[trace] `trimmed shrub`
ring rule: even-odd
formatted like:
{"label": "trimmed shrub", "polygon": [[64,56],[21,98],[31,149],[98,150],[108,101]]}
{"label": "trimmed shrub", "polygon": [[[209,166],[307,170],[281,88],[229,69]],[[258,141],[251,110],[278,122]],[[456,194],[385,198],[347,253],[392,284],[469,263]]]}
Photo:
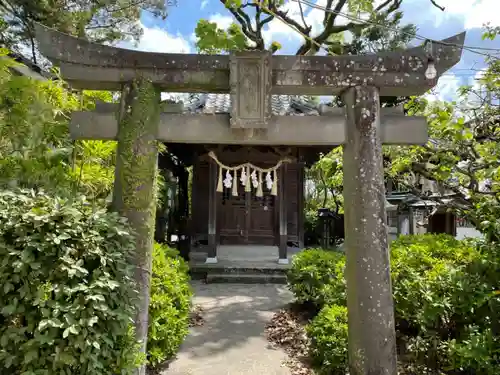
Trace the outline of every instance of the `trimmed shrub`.
{"label": "trimmed shrub", "polygon": [[129,265],[128,256],[134,249],[134,240],[125,221],[117,215],[94,209],[82,199],[72,202],[55,199],[41,192],[25,191],[0,191],[0,367],[10,374],[40,375],[63,374],[115,375],[128,373],[138,359],[131,324],[134,315],[135,297],[134,284],[132,279],[133,271]]}
{"label": "trimmed shrub", "polygon": [[[451,236],[427,234],[414,236],[402,236],[391,244],[392,281],[395,304],[395,314],[399,348],[401,352],[399,357],[405,367],[418,369],[417,373],[443,373],[457,375],[500,375],[500,245],[492,243],[477,243],[457,240]],[[289,275],[290,287],[299,302],[310,301],[318,305],[345,305],[345,285],[343,279],[344,260],[340,254],[318,250],[310,250],[296,256]],[[339,353],[347,349],[347,344],[331,334],[332,330],[325,315],[329,308],[325,307],[312,323],[307,332],[313,340],[312,354],[316,365],[322,368],[332,369],[328,363],[338,363],[329,358],[330,353]]]}
{"label": "trimmed shrub", "polygon": [[460,241],[445,235],[429,235],[403,237],[392,244],[392,273],[396,321],[401,347],[407,350],[402,356],[407,362],[419,363],[433,370],[448,370],[458,374],[500,374],[499,360],[500,348],[499,336],[500,300],[498,290],[500,284],[499,265],[499,249],[466,241]]}
{"label": "trimmed shrub", "polygon": [[319,374],[332,375],[343,375],[347,373],[348,361],[348,333],[347,308],[343,306],[333,305],[331,306],[325,306],[306,328],[306,331],[311,343],[310,348],[310,353],[313,365],[317,369]]}
{"label": "trimmed shrub", "polygon": [[179,255],[177,250],[155,243],[153,258],[153,270],[151,284],[151,297],[149,309],[148,361],[153,366],[170,359],[176,354],[188,331],[192,292],[189,282],[188,265]]}
{"label": "trimmed shrub", "polygon": [[[391,249],[391,263],[393,286],[393,292],[397,318],[405,321],[409,328],[418,332],[424,332],[428,330],[438,330],[450,323],[452,319],[463,319],[459,316],[455,316],[454,310],[463,308],[467,309],[477,296],[474,290],[468,290],[468,284],[474,279],[462,280],[467,283],[462,285],[459,279],[468,278],[467,265],[479,257],[479,252],[466,242],[456,240],[451,237],[443,235],[423,235],[403,237],[393,242]],[[464,302],[468,306],[461,306]]]}
{"label": "trimmed shrub", "polygon": [[343,272],[345,267],[345,262],[343,254],[333,251],[329,251],[318,249],[307,249],[294,256],[290,270],[287,273],[287,278],[288,286],[294,295],[297,301],[301,303],[313,303],[319,310],[326,304],[333,304],[346,305],[345,284]]}

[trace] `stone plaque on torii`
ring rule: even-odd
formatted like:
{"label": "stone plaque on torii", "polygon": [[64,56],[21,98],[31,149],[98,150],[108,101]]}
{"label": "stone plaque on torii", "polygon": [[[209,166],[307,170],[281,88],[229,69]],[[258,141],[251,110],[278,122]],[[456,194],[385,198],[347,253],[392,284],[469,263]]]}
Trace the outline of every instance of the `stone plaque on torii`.
{"label": "stone plaque on torii", "polygon": [[[328,146],[344,145],[344,178],[346,253],[347,258],[346,273],[349,319],[349,358],[351,375],[397,374],[394,317],[386,227],[385,196],[382,159],[382,144],[424,144],[427,140],[427,125],[424,117],[408,117],[394,109],[380,108],[380,96],[402,96],[421,95],[436,85],[438,78],[460,60],[465,33],[440,41],[429,42],[424,46],[401,51],[358,56],[273,56],[268,52],[244,52],[228,55],[166,54],[141,52],[94,44],[36,25],[36,35],[41,53],[60,67],[62,76],[73,88],[122,91],[121,105],[102,105],[93,112],[76,112],[72,115],[70,133],[74,139],[118,139],[114,207],[127,217],[138,234],[136,260],[137,278],[142,294],[140,313],[136,321],[138,337],[145,338],[147,334],[147,313],[155,205],[154,184],[157,153],[156,142],[253,145]],[[231,93],[231,114],[189,114],[160,112],[160,91],[184,92]],[[320,116],[272,116],[270,98],[272,94],[307,95],[343,95],[346,108],[326,111]],[[209,209],[209,242],[215,238],[215,205]],[[280,236],[286,238],[286,212],[280,212]],[[216,186],[212,180],[210,187],[215,192]],[[280,244],[280,258],[284,255]]]}

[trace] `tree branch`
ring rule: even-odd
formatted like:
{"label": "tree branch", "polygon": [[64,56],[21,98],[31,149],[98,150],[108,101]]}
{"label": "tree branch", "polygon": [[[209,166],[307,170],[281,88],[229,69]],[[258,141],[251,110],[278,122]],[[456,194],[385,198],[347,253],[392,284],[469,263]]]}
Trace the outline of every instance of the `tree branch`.
{"label": "tree branch", "polygon": [[347,29],[338,31],[335,30],[334,25],[336,19],[339,13],[346,4],[348,0],[339,0],[334,9],[332,11],[333,0],[328,0],[325,9],[324,22],[323,20],[324,29],[317,37],[313,38],[314,43],[309,40],[305,40],[303,45],[297,50],[296,55],[312,54],[310,53],[312,52],[316,53],[319,49],[318,45],[323,45],[326,40],[333,34],[340,32],[349,30],[354,28],[356,24],[350,22],[351,27]]}
{"label": "tree branch", "polygon": [[[237,8],[227,7],[227,8],[240,24],[242,31],[245,36],[256,44],[256,49],[264,49],[263,40],[261,36],[259,37],[252,27],[250,18],[241,8]],[[226,6],[226,0],[220,0]]]}
{"label": "tree branch", "polygon": [[442,11],[446,10],[445,9],[445,7],[443,6],[439,6],[441,5],[437,4],[435,0],[430,0],[433,5]]}
{"label": "tree branch", "polygon": [[301,17],[302,20],[306,29],[311,27],[309,26],[308,26],[306,21],[305,18],[303,9],[301,1],[298,1]]}
{"label": "tree branch", "polygon": [[[273,1],[269,1],[268,8],[270,11],[274,13],[284,21],[289,24],[291,25],[298,30],[303,34],[309,36],[311,29],[311,27],[305,27],[301,25],[296,21],[288,16],[288,12],[283,11],[279,9],[274,0]],[[270,15],[271,14],[264,6],[263,10],[265,13]]]}

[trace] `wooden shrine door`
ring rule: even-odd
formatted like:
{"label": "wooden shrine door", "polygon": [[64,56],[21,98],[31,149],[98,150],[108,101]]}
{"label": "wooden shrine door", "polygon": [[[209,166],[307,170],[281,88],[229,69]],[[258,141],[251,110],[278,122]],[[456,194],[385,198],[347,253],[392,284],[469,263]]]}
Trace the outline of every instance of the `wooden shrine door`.
{"label": "wooden shrine door", "polygon": [[247,193],[247,197],[249,208],[249,214],[247,218],[249,230],[248,243],[262,245],[277,245],[276,236],[276,222],[277,214],[275,200],[276,202],[276,197],[272,195],[266,188],[264,188],[263,197],[256,196],[256,192],[254,189],[251,193]]}
{"label": "wooden shrine door", "polygon": [[223,192],[222,192],[218,209],[218,221],[220,241],[220,245],[229,245],[244,244],[248,243],[247,197],[243,186],[238,183],[238,195],[233,197],[231,188],[224,188]]}
{"label": "wooden shrine door", "polygon": [[252,188],[252,192],[245,192],[245,188],[238,181],[238,195],[233,197],[231,189],[225,188],[222,194],[218,212],[218,217],[220,244],[225,245],[251,244],[262,245],[276,245],[276,211],[275,198],[264,187],[264,197],[256,197],[256,190]]}

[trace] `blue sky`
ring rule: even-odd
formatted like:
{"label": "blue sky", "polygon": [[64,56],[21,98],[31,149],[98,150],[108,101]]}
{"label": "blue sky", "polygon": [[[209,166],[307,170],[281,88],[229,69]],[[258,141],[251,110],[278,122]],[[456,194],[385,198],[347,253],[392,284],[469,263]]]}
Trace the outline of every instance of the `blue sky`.
{"label": "blue sky", "polygon": [[[500,7],[496,6],[500,0],[435,0],[446,9],[442,12],[430,4],[430,0],[404,0],[402,8],[404,14],[403,23],[416,23],[419,35],[437,40],[451,36],[467,29],[466,45],[474,47],[499,48],[498,52],[482,51],[486,53],[495,53],[500,57],[500,40],[492,41],[482,41],[482,27],[485,23],[500,26]],[[141,22],[145,32],[137,46],[122,42],[123,47],[132,48],[146,51],[196,53],[194,31],[198,20],[203,18],[215,22],[221,27],[227,27],[233,20],[231,15],[218,0],[166,0],[177,5],[170,7],[169,15],[166,20],[156,19],[148,12],[142,13]],[[457,88],[463,84],[472,83],[481,73],[477,71],[484,67],[484,56],[465,50],[461,62],[441,78],[431,97],[449,100],[454,98]],[[280,54],[293,54],[301,43],[302,37],[280,21],[273,19],[264,35],[266,41],[279,41],[283,47]],[[313,28],[313,32],[320,30],[323,12],[304,5],[306,20]],[[298,3],[291,0],[287,0],[286,5],[289,10],[289,15],[300,21]],[[327,0],[311,0],[323,6]]]}

